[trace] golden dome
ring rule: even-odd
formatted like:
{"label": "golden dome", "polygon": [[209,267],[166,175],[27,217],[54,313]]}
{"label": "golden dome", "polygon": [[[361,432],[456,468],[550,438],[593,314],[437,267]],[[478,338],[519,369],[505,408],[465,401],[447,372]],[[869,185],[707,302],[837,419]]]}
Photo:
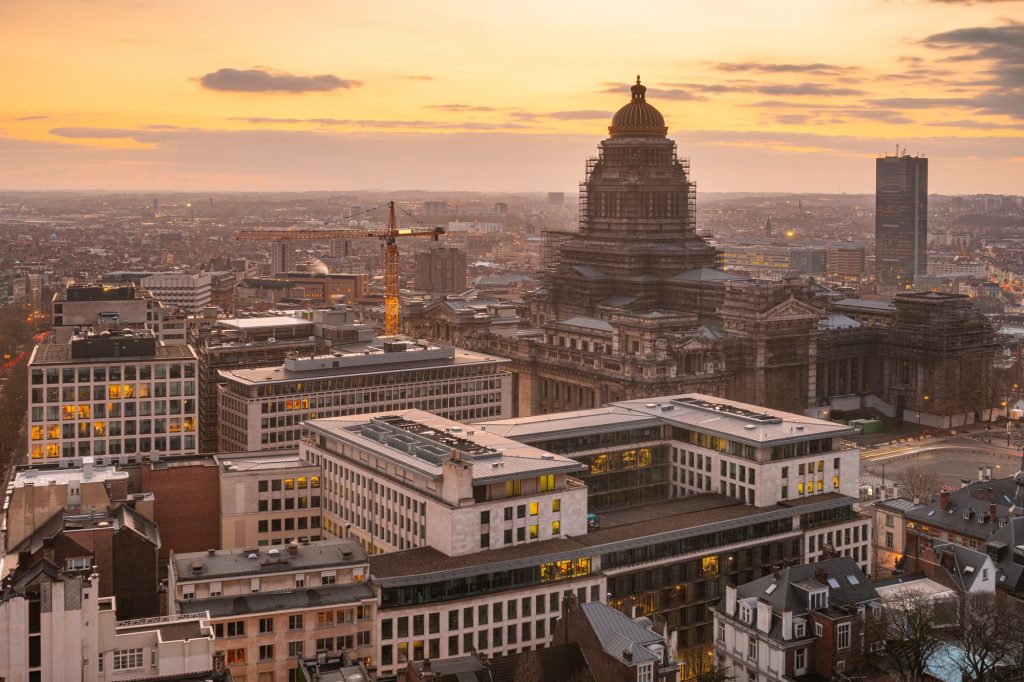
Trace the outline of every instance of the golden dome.
{"label": "golden dome", "polygon": [[631,101],[617,111],[613,117],[609,131],[611,137],[665,137],[668,130],[662,114],[645,99],[646,87],[642,85],[638,74],[636,82],[631,88],[632,97]]}

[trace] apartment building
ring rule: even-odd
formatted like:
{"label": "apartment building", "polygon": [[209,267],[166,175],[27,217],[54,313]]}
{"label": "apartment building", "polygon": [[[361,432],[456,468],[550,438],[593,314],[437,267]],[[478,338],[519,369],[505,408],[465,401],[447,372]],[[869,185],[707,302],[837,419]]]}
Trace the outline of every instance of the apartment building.
{"label": "apartment building", "polygon": [[219,451],[224,452],[290,448],[298,445],[304,421],[320,418],[417,408],[464,422],[507,417],[511,409],[511,376],[501,369],[504,359],[451,347],[421,343],[397,337],[381,337],[370,342],[349,345],[328,355],[287,358],[281,366],[264,368],[221,370],[218,403]]}
{"label": "apartment building", "polygon": [[882,607],[878,593],[855,563],[849,559],[841,558],[810,564],[793,566],[740,586],[727,586],[725,597],[714,609],[715,629],[714,655],[732,679],[741,682],[781,682],[813,675],[818,679],[837,679],[834,675],[845,673],[864,654],[885,643],[871,641],[871,628],[866,628],[865,623],[879,614]]}
{"label": "apartment building", "polygon": [[321,468],[324,478],[323,514],[325,530],[336,536],[353,536],[372,554],[428,546],[450,557],[586,533],[587,490],[573,475],[583,471],[581,463],[419,410],[404,410],[393,414],[352,416],[308,421],[304,426],[308,435],[299,446],[302,458]]}
{"label": "apartment building", "polygon": [[181,455],[197,452],[196,399],[196,355],[189,345],[164,345],[152,332],[126,330],[97,333],[85,332],[74,335],[68,343],[50,342],[36,346],[28,363],[29,378],[28,412],[29,416],[28,449],[31,460],[115,456],[154,452],[170,455]]}
{"label": "apartment building", "polygon": [[211,275],[202,273],[197,274],[178,272],[168,272],[155,274],[144,278],[140,281],[140,288],[149,291],[166,307],[182,309],[191,312],[197,312],[211,304]]}
{"label": "apartment building", "polygon": [[220,548],[227,549],[272,546],[321,540],[321,468],[299,457],[298,451],[265,451],[267,452],[222,454],[214,456],[218,468],[220,491]]}
{"label": "apartment building", "polygon": [[118,621],[116,601],[113,597],[101,598],[95,584],[97,575],[63,573],[61,568],[46,560],[41,560],[4,580],[0,592],[0,678],[10,682],[130,682],[155,679],[200,680],[215,678],[214,633],[205,613],[196,611],[183,615]]}
{"label": "apartment building", "polygon": [[369,664],[374,654],[373,635],[378,599],[368,581],[369,569],[366,555],[354,540],[292,543],[284,548],[209,551],[171,556],[168,574],[169,611],[173,614],[207,612],[216,638],[217,656],[221,656],[234,681],[292,680],[300,661],[341,655]]}

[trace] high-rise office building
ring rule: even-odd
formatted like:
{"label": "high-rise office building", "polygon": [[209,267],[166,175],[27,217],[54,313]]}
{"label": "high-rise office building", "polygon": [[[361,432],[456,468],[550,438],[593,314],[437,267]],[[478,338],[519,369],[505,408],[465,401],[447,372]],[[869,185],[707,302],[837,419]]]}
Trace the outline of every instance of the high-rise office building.
{"label": "high-rise office building", "polygon": [[421,290],[433,292],[461,292],[465,290],[467,281],[466,256],[465,252],[455,248],[437,247],[424,252],[416,254],[416,287]]}
{"label": "high-rise office building", "polygon": [[927,158],[904,154],[876,158],[876,226],[875,233],[876,273],[881,283],[902,288],[913,282],[916,276],[925,274],[927,267],[927,224],[928,190],[927,179],[928,169]]}

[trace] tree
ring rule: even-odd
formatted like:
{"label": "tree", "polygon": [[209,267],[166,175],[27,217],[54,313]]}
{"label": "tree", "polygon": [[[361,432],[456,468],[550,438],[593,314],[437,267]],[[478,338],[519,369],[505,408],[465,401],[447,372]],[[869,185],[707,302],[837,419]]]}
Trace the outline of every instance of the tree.
{"label": "tree", "polygon": [[943,645],[942,638],[951,625],[956,627],[955,605],[907,590],[902,590],[884,599],[880,613],[868,615],[865,620],[866,639],[870,642],[884,642],[884,647],[870,656],[870,661],[896,679],[905,682],[918,682],[922,680],[927,666],[936,653]]}
{"label": "tree", "polygon": [[912,499],[920,498],[924,502],[930,502],[932,495],[937,491],[939,486],[938,477],[934,472],[923,468],[916,464],[905,469],[901,477],[903,488],[903,496]]}
{"label": "tree", "polygon": [[723,665],[714,655],[713,649],[708,646],[697,646],[682,651],[679,656],[681,671],[681,679],[687,682],[730,682],[733,678],[726,670]]}
{"label": "tree", "polygon": [[1024,616],[1020,612],[1020,603],[1003,593],[966,595],[963,611],[962,630],[958,638],[959,647],[963,653],[963,657],[952,657],[951,662],[959,668],[965,679],[978,680],[999,680],[1019,679],[1021,660],[1021,629],[1024,625]]}

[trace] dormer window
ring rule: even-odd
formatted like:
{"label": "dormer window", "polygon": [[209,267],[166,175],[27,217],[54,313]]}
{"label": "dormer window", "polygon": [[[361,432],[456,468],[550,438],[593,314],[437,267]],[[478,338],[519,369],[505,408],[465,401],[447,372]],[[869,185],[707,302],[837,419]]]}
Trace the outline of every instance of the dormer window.
{"label": "dormer window", "polygon": [[794,625],[794,637],[798,639],[806,637],[806,623],[802,622],[795,622]]}
{"label": "dormer window", "polygon": [[744,603],[740,603],[739,608],[739,618],[742,622],[746,623],[750,623],[752,619],[752,613],[751,609],[748,605]]}
{"label": "dormer window", "polygon": [[810,597],[809,602],[811,610],[824,609],[827,605],[827,590],[818,590],[810,593]]}

